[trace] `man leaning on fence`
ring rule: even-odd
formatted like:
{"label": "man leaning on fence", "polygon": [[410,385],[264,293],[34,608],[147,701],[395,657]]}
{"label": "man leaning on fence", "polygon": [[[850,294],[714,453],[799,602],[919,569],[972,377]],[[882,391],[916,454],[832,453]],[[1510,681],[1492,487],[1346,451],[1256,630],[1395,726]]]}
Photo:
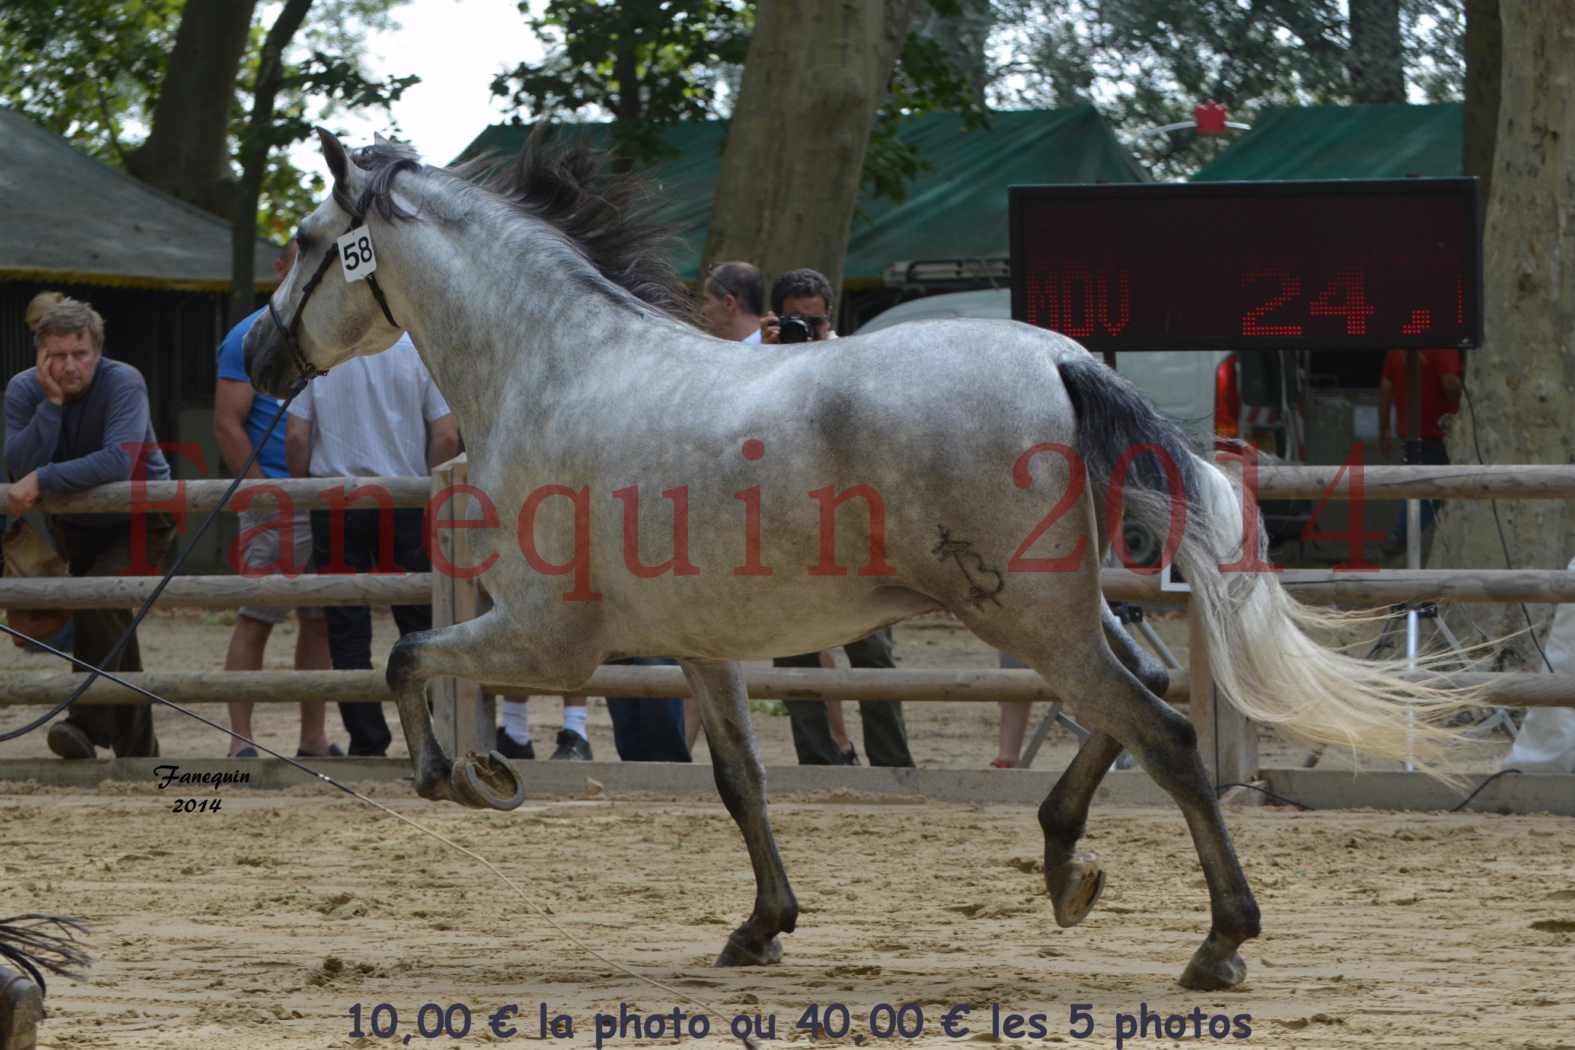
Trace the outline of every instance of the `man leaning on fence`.
{"label": "man leaning on fence", "polygon": [[[5,390],[6,468],[13,482],[7,492],[6,514],[19,517],[44,497],[134,479],[167,480],[171,474],[152,429],[146,383],[135,367],[103,357],[105,333],[103,318],[85,302],[64,298],[46,311],[34,331],[37,365],[13,377]],[[141,512],[136,520],[129,514],[52,514],[49,519],[52,538],[74,577],[106,577],[153,571],[162,561],[173,539],[173,524],[166,515]],[[150,707],[142,704],[78,705],[49,729],[49,748],[63,758],[94,758],[96,746],[111,748],[118,757],[147,757],[159,754]],[[140,652],[128,609],[85,609],[74,612],[74,656],[110,671],[141,671]]]}

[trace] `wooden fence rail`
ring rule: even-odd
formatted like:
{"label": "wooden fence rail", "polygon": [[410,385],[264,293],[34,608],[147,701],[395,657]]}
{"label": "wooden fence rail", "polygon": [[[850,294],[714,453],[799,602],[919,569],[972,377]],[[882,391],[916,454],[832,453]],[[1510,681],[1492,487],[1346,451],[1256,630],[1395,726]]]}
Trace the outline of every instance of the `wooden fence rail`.
{"label": "wooden fence rail", "polygon": [[[1575,601],[1575,572],[1520,570],[1384,570],[1373,572],[1286,569],[1278,578],[1300,601],[1310,604],[1373,606],[1420,600],[1475,603],[1517,602],[1556,603]],[[257,576],[199,575],[175,577],[160,597],[159,607],[216,609],[255,606],[424,604],[430,602],[438,573],[327,575],[304,574],[291,576],[273,574]],[[0,607],[45,609],[116,608],[139,605],[159,582],[156,576],[0,579]],[[1187,606],[1188,593],[1161,590],[1158,578],[1122,569],[1105,569],[1101,578],[1106,598],[1146,605]],[[444,580],[464,586],[465,580]]]}
{"label": "wooden fence rail", "polygon": [[[307,573],[294,576],[276,575],[251,576],[199,575],[174,577],[159,598],[158,608],[232,609],[244,605],[267,607],[428,604],[431,600],[432,573],[321,575]],[[0,579],[0,608],[35,609],[127,608],[140,606],[157,586],[159,577],[128,576],[124,577],[32,578]]]}
{"label": "wooden fence rail", "polygon": [[[271,509],[279,493],[288,499],[294,510],[332,509],[336,503],[354,493],[353,509],[375,508],[383,494],[395,508],[426,507],[435,494],[428,477],[368,477],[364,478],[304,478],[247,480],[241,484],[224,511],[233,513],[245,494],[253,501],[249,509]],[[112,483],[75,493],[47,495],[40,500],[39,509],[56,513],[129,513],[135,506],[152,511],[169,510],[177,507],[187,513],[205,513],[215,508],[231,484],[229,480],[200,480]],[[0,483],[0,506],[4,503],[7,486]]]}
{"label": "wooden fence rail", "polygon": [[[1496,466],[1466,465],[1430,466],[1398,466],[1381,465],[1363,467],[1360,474],[1363,500],[1442,499],[1575,499],[1575,465],[1518,465]],[[1327,495],[1336,500],[1351,500],[1352,472],[1339,466],[1263,466],[1259,468],[1255,490],[1259,499],[1319,499]],[[1346,473],[1335,486],[1335,478],[1345,469]]]}
{"label": "wooden fence rail", "polygon": [[[1058,699],[1035,672],[1027,670],[957,670],[787,669],[747,667],[744,672],[748,695],[756,699],[858,700],[897,700],[919,702],[1052,702]],[[382,670],[363,671],[128,672],[118,675],[128,682],[182,705],[236,701],[266,703],[391,701]],[[1513,707],[1575,707],[1575,675],[1500,673],[1419,674],[1412,676],[1441,686],[1482,688],[1490,705]],[[689,697],[690,690],[680,668],[607,666],[598,670],[584,687],[568,694],[538,689],[535,695],[610,696],[640,698]],[[81,678],[74,673],[0,671],[0,706],[46,706],[58,702]],[[144,703],[150,701],[107,679],[96,680],[80,703]],[[1174,671],[1166,700],[1183,705],[1191,699],[1187,672]]]}
{"label": "wooden fence rail", "polygon": [[[1575,499],[1575,465],[1445,466],[1400,466],[1378,465],[1361,468],[1363,499],[1390,500],[1413,498],[1454,499]],[[188,512],[205,512],[215,507],[230,482],[221,478],[181,481],[109,484],[84,492],[46,497],[40,504],[43,510],[66,513],[128,512],[136,499],[145,505],[179,503]],[[328,492],[380,490],[387,492],[394,507],[425,507],[434,494],[427,478],[371,477],[342,479],[280,479],[245,481],[238,492],[281,489],[296,509],[331,509]],[[1257,470],[1256,490],[1260,499],[1317,499],[1327,495],[1338,501],[1352,497],[1350,471],[1335,485],[1341,466],[1264,465]],[[356,507],[374,506],[364,493]],[[4,499],[6,485],[0,485],[0,502]]]}

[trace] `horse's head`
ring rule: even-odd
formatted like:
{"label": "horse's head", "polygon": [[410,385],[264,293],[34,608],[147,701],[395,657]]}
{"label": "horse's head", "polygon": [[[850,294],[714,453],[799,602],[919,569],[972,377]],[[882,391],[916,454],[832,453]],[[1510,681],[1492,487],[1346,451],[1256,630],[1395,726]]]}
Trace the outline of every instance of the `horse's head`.
{"label": "horse's head", "polygon": [[[392,345],[402,333],[374,276],[351,281],[357,267],[364,268],[371,258],[364,245],[353,245],[341,255],[338,240],[351,229],[365,227],[367,209],[397,171],[384,167],[380,186],[374,185],[375,174],[358,165],[334,135],[318,127],[323,154],[334,179],[332,192],[300,225],[294,238],[298,250],[295,262],[270,299],[268,312],[252,325],[244,341],[246,368],[254,386],[276,396],[285,396],[298,380],[308,379],[353,356],[376,353]],[[386,203],[378,210],[386,218],[391,205]]]}

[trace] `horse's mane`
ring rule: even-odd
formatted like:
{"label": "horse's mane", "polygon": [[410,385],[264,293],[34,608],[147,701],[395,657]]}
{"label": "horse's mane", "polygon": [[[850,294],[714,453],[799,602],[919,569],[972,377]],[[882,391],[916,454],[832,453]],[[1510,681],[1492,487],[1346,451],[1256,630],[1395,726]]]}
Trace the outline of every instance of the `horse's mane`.
{"label": "horse's mane", "polygon": [[[537,126],[516,158],[490,153],[441,170],[501,199],[518,212],[552,225],[611,284],[674,318],[692,324],[695,320],[695,302],[672,263],[677,241],[671,228],[655,216],[661,202],[638,174],[614,171],[607,153],[583,143],[569,143]],[[399,173],[423,167],[412,149],[402,144],[381,142],[354,152],[353,161],[371,177],[356,211],[362,214],[373,207],[386,219],[410,217],[392,198],[393,182]],[[598,280],[591,285],[608,291]]]}

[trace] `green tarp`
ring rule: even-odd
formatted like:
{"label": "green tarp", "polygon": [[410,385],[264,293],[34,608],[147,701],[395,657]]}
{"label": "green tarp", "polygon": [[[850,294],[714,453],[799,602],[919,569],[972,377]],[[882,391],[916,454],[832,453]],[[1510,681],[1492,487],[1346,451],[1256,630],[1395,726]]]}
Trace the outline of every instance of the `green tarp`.
{"label": "green tarp", "polygon": [[1462,176],[1463,105],[1457,103],[1421,105],[1387,104],[1269,108],[1261,112],[1248,132],[1191,178],[1195,181],[1241,181]]}
{"label": "green tarp", "polygon": [[[1007,256],[1007,188],[1014,184],[1136,182],[1148,178],[1139,164],[1120,146],[1107,124],[1091,105],[1061,110],[996,112],[988,129],[964,132],[956,114],[929,114],[905,121],[899,137],[916,148],[930,168],[911,181],[903,204],[861,196],[850,241],[844,276],[850,282],[878,280],[891,263],[902,260]],[[670,127],[663,138],[678,155],[657,163],[649,172],[668,201],[664,217],[676,227],[685,245],[678,265],[685,278],[694,278],[699,268],[727,123],[711,121]],[[485,130],[465,151],[465,157],[488,151],[517,152],[530,129],[516,125],[496,125]],[[566,133],[584,135],[603,145],[608,140],[609,124],[566,125]]]}

